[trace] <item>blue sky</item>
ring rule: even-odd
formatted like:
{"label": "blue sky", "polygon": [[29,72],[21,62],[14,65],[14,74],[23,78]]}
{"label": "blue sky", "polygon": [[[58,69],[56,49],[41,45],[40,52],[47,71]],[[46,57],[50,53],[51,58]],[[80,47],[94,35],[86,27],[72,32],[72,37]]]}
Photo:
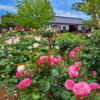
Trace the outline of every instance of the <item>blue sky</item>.
{"label": "blue sky", "polygon": [[[72,3],[79,1],[81,0],[50,0],[51,2],[52,7],[53,7],[56,14],[57,15],[61,16],[74,17],[78,17],[84,19],[88,19],[89,17],[81,12],[79,12],[72,10]],[[4,15],[4,13],[5,15],[7,11],[8,12],[15,13],[16,11],[16,0],[0,0],[0,16]]]}

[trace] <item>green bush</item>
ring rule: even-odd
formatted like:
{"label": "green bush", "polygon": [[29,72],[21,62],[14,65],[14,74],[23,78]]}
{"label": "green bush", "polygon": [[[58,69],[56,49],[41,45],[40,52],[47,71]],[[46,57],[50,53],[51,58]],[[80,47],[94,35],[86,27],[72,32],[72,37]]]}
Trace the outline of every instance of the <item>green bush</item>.
{"label": "green bush", "polygon": [[40,33],[41,36],[42,34],[42,37],[47,38],[52,38],[54,34],[55,36],[55,33],[50,30],[41,30]]}
{"label": "green bush", "polygon": [[60,52],[63,56],[64,54],[63,55],[64,51],[69,50],[70,50],[78,45],[84,45],[85,37],[86,36],[81,35],[77,34],[79,35],[76,35],[72,33],[63,33],[65,34],[61,34],[57,37],[56,37],[55,41],[55,45],[59,47],[60,48]]}
{"label": "green bush", "polygon": [[98,73],[98,79],[100,80],[99,76],[100,74],[100,31],[99,30],[94,32],[93,32],[91,36],[89,37],[87,37],[87,42],[86,40],[85,45],[86,49],[85,47],[85,53],[84,57],[88,63],[89,70],[96,70]]}
{"label": "green bush", "polygon": [[[35,36],[35,35],[31,33],[27,33],[21,34],[19,32],[13,33],[12,37],[9,32],[5,34],[0,38],[0,88],[7,87],[7,89],[9,96],[13,94],[14,91],[16,91],[20,100],[76,100],[76,99],[73,92],[66,89],[64,85],[66,80],[72,80],[76,83],[81,81],[85,81],[88,83],[95,82],[95,76],[94,76],[90,73],[88,73],[88,69],[87,66],[89,63],[84,58],[85,52],[84,53],[85,48],[78,51],[76,52],[75,50],[76,55],[73,59],[69,57],[70,52],[76,48],[85,43],[83,42],[85,37],[80,35],[66,34],[62,35],[59,37],[51,36],[51,35],[47,38],[45,38],[41,36]],[[79,73],[80,73],[77,77],[73,78],[69,76],[68,72],[68,68],[72,65],[78,61],[83,61],[82,63],[82,67],[80,67]],[[20,89],[16,88],[20,82],[21,82],[26,78],[30,78],[31,82],[33,83],[26,88]],[[18,72],[21,65],[25,65],[24,66],[23,70],[21,72],[22,75],[20,77],[16,77],[16,72]],[[93,99],[95,97],[95,93],[91,91],[91,95],[90,95],[85,96],[87,100],[91,100],[91,96],[92,96]],[[57,49],[56,46],[57,46],[61,47]],[[52,59],[50,58],[56,58],[56,60]],[[41,59],[40,59],[42,56],[42,62]],[[58,61],[55,63],[53,62]],[[63,51],[63,56],[62,54]]]}

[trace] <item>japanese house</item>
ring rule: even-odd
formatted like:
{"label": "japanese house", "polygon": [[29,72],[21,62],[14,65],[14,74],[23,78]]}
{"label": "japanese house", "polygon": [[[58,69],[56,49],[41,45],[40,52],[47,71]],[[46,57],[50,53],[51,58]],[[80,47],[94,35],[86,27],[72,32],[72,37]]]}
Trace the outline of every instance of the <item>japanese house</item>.
{"label": "japanese house", "polygon": [[49,22],[53,24],[48,27],[49,29],[53,29],[54,31],[63,33],[64,32],[76,32],[74,31],[81,32],[82,30],[82,21],[84,21],[80,18],[68,17],[59,16],[55,16],[54,20]]}

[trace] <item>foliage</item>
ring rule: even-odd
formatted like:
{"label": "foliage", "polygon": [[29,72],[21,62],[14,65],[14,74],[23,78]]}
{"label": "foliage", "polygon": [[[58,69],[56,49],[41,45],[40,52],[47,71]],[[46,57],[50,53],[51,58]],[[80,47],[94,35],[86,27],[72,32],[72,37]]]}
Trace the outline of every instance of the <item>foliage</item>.
{"label": "foliage", "polygon": [[52,31],[50,30],[40,30],[40,35],[41,33],[42,37],[47,38],[52,38],[54,34],[55,35],[56,34]]}
{"label": "foliage", "polygon": [[48,22],[53,19],[54,13],[49,1],[50,0],[18,0],[17,10],[18,9],[16,16],[17,23],[15,24],[20,25],[21,25],[25,27],[31,27],[37,29],[45,25],[46,25],[50,24]]}
{"label": "foliage", "polygon": [[15,15],[14,15],[10,13],[5,14],[7,15],[2,16],[1,21],[2,25],[5,27],[15,27]]}
{"label": "foliage", "polygon": [[0,22],[0,34],[2,29],[2,24]]}
{"label": "foliage", "polygon": [[82,0],[82,1],[74,3],[73,6],[73,7],[75,10],[79,10],[84,12],[89,15],[91,15],[92,18],[95,23],[97,20],[99,29],[100,27],[100,0]]}
{"label": "foliage", "polygon": [[94,24],[94,20],[92,19],[84,21],[83,20],[83,25],[88,25],[89,28],[93,27],[94,28],[98,28],[97,19]]}
{"label": "foliage", "polygon": [[[95,76],[88,71],[87,66],[89,63],[83,58],[85,48],[81,48],[79,51],[75,51],[76,55],[75,58],[70,58],[70,54],[77,46],[80,47],[82,43],[78,44],[80,40],[79,37],[84,38],[77,34],[78,35],[72,34],[65,34],[60,37],[55,38],[55,34],[47,38],[45,38],[40,35],[36,36],[32,33],[27,33],[21,34],[18,32],[16,32],[11,35],[10,33],[4,34],[3,33],[1,38],[0,36],[0,87],[8,87],[7,90],[9,94],[9,95],[13,94],[14,89],[16,91],[20,100],[76,100],[76,99],[73,92],[66,89],[64,85],[66,80],[70,79],[71,80],[75,81],[75,83],[79,82],[80,81],[85,81],[88,83],[95,82]],[[82,67],[80,67],[79,75],[75,78],[69,77],[71,76],[67,73],[70,66],[76,62],[78,61],[83,61],[82,63]],[[64,39],[66,39],[66,45],[68,41],[68,43],[66,50],[63,50],[63,51],[56,47],[57,46],[61,43],[63,44]],[[28,85],[30,86],[27,87],[27,82],[23,84],[21,83],[25,78],[29,78],[30,80]],[[95,93],[93,91],[92,94],[87,96],[86,98],[87,100],[91,100],[91,96],[94,97]],[[23,89],[18,88],[18,84],[25,85],[26,85]],[[63,56],[61,53],[61,50],[63,52]],[[20,69],[19,65],[20,66],[22,67]],[[21,73],[16,73],[19,72]]]}
{"label": "foliage", "polygon": [[66,50],[68,48],[72,48],[76,46],[78,45],[76,44],[81,45],[82,45],[85,38],[84,36],[80,35],[76,35],[73,33],[64,33],[66,34],[62,34],[57,37],[56,40],[55,44],[59,46],[62,52]]}
{"label": "foliage", "polygon": [[92,33],[91,37],[87,37],[87,41],[85,45],[86,45],[85,52],[85,58],[88,62],[89,64],[88,68],[89,66],[89,70],[96,70],[98,73],[98,78],[99,80],[100,70],[100,66],[99,68],[100,64],[100,31],[96,31]]}

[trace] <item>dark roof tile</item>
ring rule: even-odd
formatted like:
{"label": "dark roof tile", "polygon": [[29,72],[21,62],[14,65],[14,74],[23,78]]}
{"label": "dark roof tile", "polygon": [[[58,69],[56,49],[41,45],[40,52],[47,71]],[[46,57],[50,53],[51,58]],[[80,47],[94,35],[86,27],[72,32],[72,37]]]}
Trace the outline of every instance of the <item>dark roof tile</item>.
{"label": "dark roof tile", "polygon": [[82,21],[84,21],[80,18],[68,17],[59,16],[55,16],[55,19],[53,21],[49,21],[55,23],[68,24],[82,24]]}

